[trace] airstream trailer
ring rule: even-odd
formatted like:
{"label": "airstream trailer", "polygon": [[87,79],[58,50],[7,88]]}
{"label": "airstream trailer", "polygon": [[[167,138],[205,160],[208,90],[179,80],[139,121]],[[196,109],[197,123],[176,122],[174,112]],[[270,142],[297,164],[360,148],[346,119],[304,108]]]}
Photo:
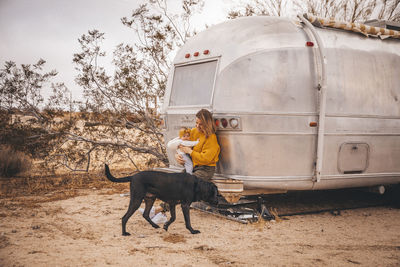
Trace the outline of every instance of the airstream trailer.
{"label": "airstream trailer", "polygon": [[[182,126],[195,127],[195,113],[203,107],[211,111],[218,126],[217,136],[221,147],[220,159],[215,177],[216,182],[238,183],[244,186],[240,189],[232,188],[232,192],[239,190],[241,194],[259,194],[300,190],[315,190],[375,186],[400,183],[400,32],[361,25],[345,25],[335,28],[322,26],[323,20],[313,20],[322,27],[315,27],[310,22],[313,17],[299,16],[299,21],[276,17],[260,16],[236,19],[211,27],[191,38],[177,53],[168,81],[162,111],[166,123],[164,134],[166,143],[174,137]],[[168,151],[171,172],[180,170],[172,151]],[[371,32],[363,32],[367,27]]]}

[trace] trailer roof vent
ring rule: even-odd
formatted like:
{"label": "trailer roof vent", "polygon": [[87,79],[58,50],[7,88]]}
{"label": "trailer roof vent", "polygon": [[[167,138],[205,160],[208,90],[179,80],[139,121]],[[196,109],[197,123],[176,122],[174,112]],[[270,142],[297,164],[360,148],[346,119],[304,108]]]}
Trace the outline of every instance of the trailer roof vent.
{"label": "trailer roof vent", "polygon": [[399,22],[382,20],[374,19],[370,20],[368,20],[364,22],[365,25],[369,25],[370,26],[384,28],[389,30],[393,30],[400,31],[400,24]]}

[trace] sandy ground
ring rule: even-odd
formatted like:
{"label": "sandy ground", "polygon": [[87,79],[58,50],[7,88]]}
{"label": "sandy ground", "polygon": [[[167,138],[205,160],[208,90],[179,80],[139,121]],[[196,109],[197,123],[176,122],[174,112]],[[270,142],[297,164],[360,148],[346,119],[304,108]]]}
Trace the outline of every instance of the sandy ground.
{"label": "sandy ground", "polygon": [[37,197],[28,197],[8,199],[0,199],[0,266],[177,266],[346,266],[400,266],[400,210],[388,207],[379,207],[342,211],[340,216],[334,216],[328,212],[320,214],[294,216],[274,222],[261,222],[247,225],[221,218],[195,210],[191,210],[192,227],[199,230],[201,234],[191,235],[185,228],[181,211],[177,209],[177,221],[171,225],[168,232],[160,229],[153,229],[141,216],[138,212],[133,215],[127,225],[127,229],[132,235],[128,237],[121,236],[121,218],[127,209],[128,198],[115,193],[110,194],[105,190],[97,191],[82,191],[81,196],[63,200],[48,202],[40,202]]}

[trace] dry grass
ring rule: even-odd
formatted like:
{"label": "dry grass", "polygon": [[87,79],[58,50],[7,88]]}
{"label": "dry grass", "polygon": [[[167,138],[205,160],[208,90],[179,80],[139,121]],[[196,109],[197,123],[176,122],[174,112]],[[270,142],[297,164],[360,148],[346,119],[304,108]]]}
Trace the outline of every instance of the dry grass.
{"label": "dry grass", "polygon": [[261,214],[257,212],[257,220],[253,222],[252,221],[252,225],[253,225],[260,231],[262,231],[265,225],[266,225],[266,221],[262,218]]}
{"label": "dry grass", "polygon": [[[260,213],[257,213],[257,220],[251,223],[259,230],[257,231],[261,231],[265,228],[264,227],[270,228],[270,221],[265,221],[267,220],[263,219]],[[273,222],[280,222],[283,220],[279,217],[277,209],[271,207],[269,210],[271,214],[272,215],[274,216],[274,220],[271,221]]]}
{"label": "dry grass", "polygon": [[277,222],[281,222],[283,220],[279,217],[278,212],[276,208],[272,208],[271,207],[270,212],[275,218],[276,223]]}
{"label": "dry grass", "polygon": [[31,176],[25,177],[0,178],[0,198],[4,198],[24,196],[42,196],[41,200],[36,200],[40,202],[45,202],[66,199],[77,196],[82,194],[82,190],[78,189],[94,189],[96,190],[106,188],[110,189],[104,194],[112,194],[124,190],[128,190],[130,184],[119,184],[113,183],[107,180],[102,173],[69,173],[71,174],[57,175]]}

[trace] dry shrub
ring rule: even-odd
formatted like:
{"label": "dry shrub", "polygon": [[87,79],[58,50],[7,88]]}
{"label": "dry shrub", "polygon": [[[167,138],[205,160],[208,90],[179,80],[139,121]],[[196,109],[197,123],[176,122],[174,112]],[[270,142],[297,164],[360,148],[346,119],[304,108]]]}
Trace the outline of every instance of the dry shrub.
{"label": "dry shrub", "polygon": [[262,231],[264,227],[266,224],[265,220],[262,218],[261,214],[257,212],[257,220],[253,221],[252,224],[253,225],[260,231]]}
{"label": "dry shrub", "polygon": [[276,208],[271,208],[270,212],[272,216],[273,215],[274,217],[276,222],[281,222],[282,220],[279,216],[278,212]]}
{"label": "dry shrub", "polygon": [[0,176],[7,177],[11,177],[23,172],[27,171],[31,168],[32,164],[31,159],[27,155],[22,152],[13,150],[10,146],[2,146],[0,149]]}
{"label": "dry shrub", "polygon": [[129,191],[129,183],[113,183],[108,180],[103,173],[68,173],[70,174],[56,175],[39,175],[41,174],[34,175],[32,174],[26,177],[4,179],[0,180],[0,198],[11,197],[26,196],[30,195],[43,196],[45,195],[46,199],[59,200],[77,196],[83,193],[75,190],[86,189],[94,190],[107,189],[107,194],[119,193]]}

